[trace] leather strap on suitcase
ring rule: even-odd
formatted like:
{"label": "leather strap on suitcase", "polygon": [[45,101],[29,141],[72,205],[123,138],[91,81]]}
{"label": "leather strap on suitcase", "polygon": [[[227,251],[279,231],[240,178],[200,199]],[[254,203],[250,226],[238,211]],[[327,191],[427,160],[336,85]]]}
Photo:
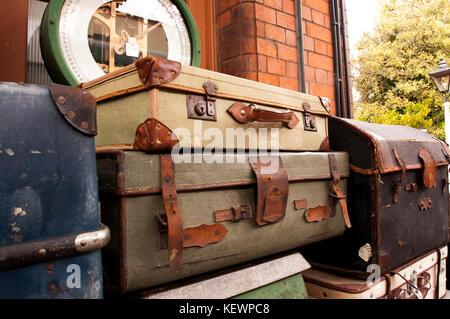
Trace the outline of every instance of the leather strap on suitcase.
{"label": "leather strap on suitcase", "polygon": [[178,205],[175,181],[175,167],[170,154],[165,154],[160,156],[161,162],[161,184],[162,196],[167,219],[168,231],[168,243],[169,265],[172,272],[180,271],[182,267],[183,257],[183,227],[181,214],[180,214]]}
{"label": "leather strap on suitcase", "polygon": [[345,223],[347,228],[351,228],[352,227],[349,216],[348,211],[347,205],[346,196],[339,186],[340,177],[337,165],[337,162],[335,154],[329,154],[329,157],[331,173],[333,179],[333,183],[331,187],[332,191],[330,195],[337,200],[341,207],[342,212]]}
{"label": "leather strap on suitcase", "polygon": [[257,157],[255,162],[250,163],[252,169],[257,179],[257,195],[256,222],[260,225],[264,225],[280,221],[285,216],[289,189],[289,184],[287,172],[283,167],[282,162],[280,157],[268,157]]}
{"label": "leather strap on suitcase", "polygon": [[184,229],[183,224],[182,217],[179,209],[175,179],[175,167],[170,154],[160,155],[161,167],[161,187],[162,195],[165,211],[165,219],[161,216],[156,215],[160,221],[160,231],[163,233],[168,232],[167,245],[169,261],[169,266],[171,271],[176,272],[181,271],[183,263],[183,254],[184,248],[193,247],[203,247],[209,244],[219,242],[224,238],[227,233],[227,229],[222,224],[202,225]]}

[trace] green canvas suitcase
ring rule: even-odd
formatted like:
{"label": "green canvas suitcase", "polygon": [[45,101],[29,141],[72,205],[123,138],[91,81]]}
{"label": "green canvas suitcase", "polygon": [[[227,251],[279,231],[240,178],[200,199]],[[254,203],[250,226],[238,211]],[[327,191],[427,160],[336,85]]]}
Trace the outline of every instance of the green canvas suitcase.
{"label": "green canvas suitcase", "polygon": [[181,160],[168,154],[160,155],[132,151],[110,150],[97,153],[97,163],[102,219],[111,230],[111,242],[103,251],[107,282],[121,293],[148,288],[286,251],[311,243],[343,234],[346,228],[351,226],[348,217],[345,198],[346,180],[349,174],[347,153],[304,152],[294,153],[282,153],[278,156],[253,157],[230,154],[212,159],[213,155],[204,155],[201,163],[194,163],[194,158]]}
{"label": "green canvas suitcase", "polygon": [[277,149],[287,151],[318,151],[322,144],[326,145],[328,133],[327,120],[330,113],[331,103],[329,99],[309,95],[249,80],[181,64],[153,56],[148,56],[128,66],[87,83],[80,85],[96,97],[98,109],[98,134],[96,138],[97,149],[111,148],[112,144],[121,149],[134,149],[154,152],[167,151],[177,142],[181,148],[252,149]]}
{"label": "green canvas suitcase", "polygon": [[[206,275],[201,276],[191,279],[183,280],[174,284],[167,285],[130,295],[131,298],[144,299],[258,299],[305,299],[309,298],[305,283],[302,275],[304,271],[310,268],[310,265],[299,252],[290,252],[280,255],[273,256],[241,265],[232,267]],[[261,313],[261,306],[253,311]]]}

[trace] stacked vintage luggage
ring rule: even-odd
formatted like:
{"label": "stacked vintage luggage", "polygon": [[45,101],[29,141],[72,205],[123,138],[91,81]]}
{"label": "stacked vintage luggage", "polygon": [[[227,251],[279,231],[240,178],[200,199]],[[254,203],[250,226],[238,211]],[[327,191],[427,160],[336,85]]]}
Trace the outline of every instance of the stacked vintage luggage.
{"label": "stacked vintage luggage", "polygon": [[345,196],[348,173],[348,153],[326,151],[330,108],[329,100],[235,77],[184,65],[150,55],[129,66],[81,86],[95,96],[98,107],[97,164],[102,220],[111,230],[111,242],[103,251],[106,280],[115,291],[122,294],[155,287],[296,249],[301,246],[341,235],[350,224]]}
{"label": "stacked vintage luggage", "polygon": [[333,150],[349,152],[350,176],[348,180],[348,208],[353,227],[342,236],[311,245],[301,251],[315,269],[308,271],[304,275],[311,294],[318,298],[377,298],[381,297],[394,298],[442,298],[445,294],[446,266],[448,235],[448,166],[450,158],[450,150],[445,143],[431,135],[409,127],[365,123],[357,121],[331,117],[330,122],[330,145]]}

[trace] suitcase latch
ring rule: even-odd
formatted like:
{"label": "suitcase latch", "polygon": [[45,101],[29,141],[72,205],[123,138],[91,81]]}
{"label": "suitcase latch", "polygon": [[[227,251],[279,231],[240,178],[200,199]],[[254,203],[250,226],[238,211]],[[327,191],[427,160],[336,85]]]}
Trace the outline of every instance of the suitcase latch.
{"label": "suitcase latch", "polygon": [[194,94],[186,94],[187,102],[187,110],[189,119],[195,119],[213,121],[217,121],[216,110],[215,101],[216,103],[216,97],[218,86],[214,83],[210,81],[206,81],[203,85],[205,92],[205,96]]}
{"label": "suitcase latch", "polygon": [[311,114],[311,110],[310,112],[311,107],[309,103],[306,102],[302,104],[304,111],[304,117],[303,115],[304,123],[304,130],[307,131],[312,131],[317,132],[317,128],[315,115]]}

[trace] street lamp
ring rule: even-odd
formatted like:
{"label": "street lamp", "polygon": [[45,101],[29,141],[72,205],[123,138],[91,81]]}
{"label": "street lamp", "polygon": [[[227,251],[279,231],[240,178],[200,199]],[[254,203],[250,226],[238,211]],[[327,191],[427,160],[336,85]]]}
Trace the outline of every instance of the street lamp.
{"label": "street lamp", "polygon": [[429,73],[430,76],[436,86],[441,94],[443,95],[444,99],[445,128],[446,140],[447,144],[449,144],[450,138],[450,103],[448,99],[449,95],[450,72],[450,68],[447,65],[442,56],[441,56],[438,67],[437,69]]}

